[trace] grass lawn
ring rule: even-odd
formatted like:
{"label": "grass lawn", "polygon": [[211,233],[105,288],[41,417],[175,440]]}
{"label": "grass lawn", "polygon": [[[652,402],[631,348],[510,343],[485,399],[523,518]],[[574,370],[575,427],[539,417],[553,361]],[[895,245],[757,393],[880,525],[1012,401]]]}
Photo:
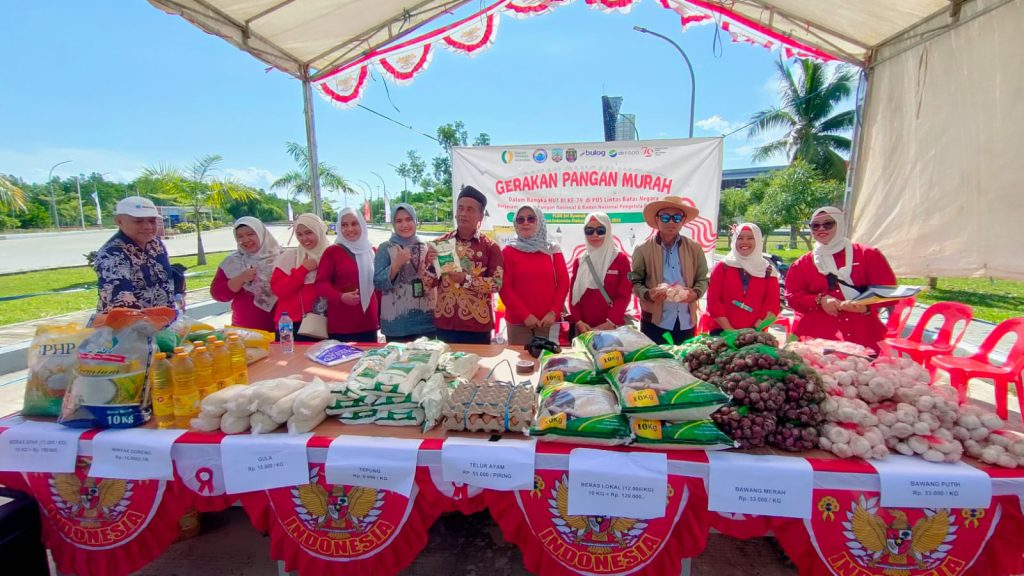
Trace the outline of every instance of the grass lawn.
{"label": "grass lawn", "polygon": [[[78,291],[59,294],[50,294],[14,300],[0,301],[0,326],[95,308],[97,299],[95,271],[87,266],[70,268],[19,273],[0,276],[0,297],[51,291],[78,289]],[[207,254],[207,264],[201,267],[196,266],[196,255],[171,258],[172,263],[180,263],[188,267],[187,288],[191,290],[208,287],[212,283],[217,267],[229,252]]]}
{"label": "grass lawn", "polygon": [[[798,248],[792,250],[788,249],[789,243],[789,235],[772,235],[765,240],[765,251],[779,256],[787,263],[791,263],[808,251],[803,241],[799,239],[797,243]],[[728,254],[730,247],[730,238],[727,236],[718,236],[716,247],[716,252],[722,254]],[[777,248],[780,244],[783,248]]]}
{"label": "grass lawn", "polygon": [[420,224],[417,226],[417,230],[423,232],[437,232],[444,233],[448,232],[452,230],[452,226],[448,224]]}
{"label": "grass lawn", "polygon": [[[941,301],[952,301],[967,304],[973,308],[974,318],[996,323],[1012,317],[1024,317],[1024,282],[1001,280],[992,280],[988,278],[940,278],[936,289],[924,292],[918,295],[917,301],[928,304]],[[922,286],[928,285],[925,278],[901,278],[898,283]]]}

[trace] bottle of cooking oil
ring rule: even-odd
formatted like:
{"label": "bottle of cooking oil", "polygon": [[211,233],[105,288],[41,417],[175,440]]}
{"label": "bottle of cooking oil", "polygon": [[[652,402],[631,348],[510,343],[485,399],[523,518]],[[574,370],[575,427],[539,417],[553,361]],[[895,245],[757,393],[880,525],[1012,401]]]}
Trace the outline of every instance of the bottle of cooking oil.
{"label": "bottle of cooking oil", "polygon": [[224,341],[214,341],[211,354],[213,361],[213,377],[216,383],[218,390],[222,389],[233,384],[232,368],[230,354]]}
{"label": "bottle of cooking oil", "polygon": [[196,386],[199,392],[200,400],[218,390],[216,381],[213,377],[213,360],[207,349],[204,345],[197,343],[196,347],[193,351],[192,358],[195,370]]}
{"label": "bottle of cooking oil", "polygon": [[149,376],[154,418],[159,429],[174,428],[175,424],[171,370],[171,364],[167,357],[166,353],[159,352],[154,355],[154,359],[150,367]]}
{"label": "bottle of cooking oil", "polygon": [[232,332],[228,337],[228,349],[231,362],[231,367],[233,378],[235,384],[249,384],[245,347],[238,334]]}
{"label": "bottle of cooking oil", "polygon": [[182,348],[180,352],[176,352],[171,365],[171,377],[173,392],[173,408],[175,423],[175,427],[186,429],[190,427],[190,420],[199,414],[199,397],[195,379],[195,369],[191,358]]}

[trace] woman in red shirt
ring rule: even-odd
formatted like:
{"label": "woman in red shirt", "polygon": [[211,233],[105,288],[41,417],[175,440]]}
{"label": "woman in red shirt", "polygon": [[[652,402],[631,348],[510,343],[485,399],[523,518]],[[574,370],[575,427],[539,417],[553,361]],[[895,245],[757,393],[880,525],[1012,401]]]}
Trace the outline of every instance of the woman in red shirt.
{"label": "woman in red shirt", "polygon": [[737,226],[732,237],[730,253],[715,266],[711,274],[707,294],[707,315],[716,322],[710,333],[716,334],[722,331],[755,327],[767,319],[776,317],[780,313],[779,274],[772,264],[762,256],[763,246],[762,233],[756,224],[744,223]]}
{"label": "woman in red shirt", "polygon": [[885,338],[886,328],[878,317],[878,311],[887,304],[865,306],[852,300],[867,287],[873,285],[896,285],[896,277],[884,256],[879,250],[851,242],[846,236],[845,214],[837,208],[825,206],[813,214],[810,225],[815,244],[813,251],[799,258],[788,271],[786,281],[786,297],[797,318],[793,331],[796,336],[850,341],[878,351],[878,342]]}
{"label": "woman in red shirt", "polygon": [[271,279],[275,261],[282,251],[279,245],[260,220],[248,216],[237,219],[233,227],[238,249],[223,260],[210,287],[210,294],[216,301],[231,302],[232,316],[232,325],[274,332],[275,328],[274,308],[277,299],[271,288]]}
{"label": "woman in red shirt", "polygon": [[573,262],[570,303],[570,318],[579,334],[596,329],[612,329],[625,323],[625,314],[632,295],[632,284],[628,278],[631,267],[628,256],[618,248],[612,235],[612,227],[609,217],[604,212],[595,212],[587,215],[584,221],[584,232],[586,240],[586,251]]}
{"label": "woman in red shirt", "polygon": [[533,336],[540,336],[557,342],[557,328],[553,328],[563,311],[569,284],[566,264],[559,245],[548,240],[546,224],[542,212],[532,204],[525,204],[517,210],[514,223],[517,236],[502,251],[504,266],[504,276],[499,295],[504,302],[509,344],[518,345],[528,343]]}
{"label": "woman in red shirt", "polygon": [[287,249],[277,258],[271,280],[271,287],[278,300],[275,318],[275,324],[279,321],[282,314],[286,311],[294,324],[294,341],[314,341],[316,339],[299,335],[298,330],[304,315],[314,309],[318,296],[315,285],[316,273],[321,257],[328,245],[325,225],[319,217],[310,213],[303,213],[295,219],[294,230],[299,246]]}
{"label": "woman in red shirt", "polygon": [[345,208],[339,213],[337,242],[330,246],[324,253],[317,271],[316,282],[318,293],[327,299],[327,320],[330,337],[342,341],[376,343],[379,324],[377,297],[373,283],[374,263],[374,252],[369,240],[367,227],[361,215],[354,208]]}

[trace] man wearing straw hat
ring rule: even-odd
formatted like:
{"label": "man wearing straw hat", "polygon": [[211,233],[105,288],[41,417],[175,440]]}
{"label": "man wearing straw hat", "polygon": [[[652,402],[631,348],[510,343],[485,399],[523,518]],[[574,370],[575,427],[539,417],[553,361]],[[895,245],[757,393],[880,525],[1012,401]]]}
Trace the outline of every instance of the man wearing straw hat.
{"label": "man wearing straw hat", "polygon": [[676,196],[668,196],[644,206],[643,214],[645,222],[658,232],[634,249],[630,277],[641,308],[641,331],[657,343],[664,343],[667,336],[676,345],[693,336],[697,318],[697,302],[708,288],[708,268],[703,250],[696,242],[679,234],[682,227],[699,215],[699,210]]}

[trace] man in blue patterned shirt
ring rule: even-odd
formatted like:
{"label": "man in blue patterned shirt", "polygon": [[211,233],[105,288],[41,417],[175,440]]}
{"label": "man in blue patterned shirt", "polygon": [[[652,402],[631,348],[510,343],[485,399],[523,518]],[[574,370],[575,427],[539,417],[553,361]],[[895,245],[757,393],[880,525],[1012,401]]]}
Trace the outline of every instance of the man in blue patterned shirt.
{"label": "man in blue patterned shirt", "polygon": [[98,276],[98,312],[105,312],[116,307],[134,308],[139,309],[157,306],[175,307],[175,294],[184,294],[184,278],[182,273],[171,266],[166,248],[157,236],[160,216],[153,202],[143,197],[134,196],[118,201],[115,218],[119,231],[105,243],[95,256],[94,267]]}

